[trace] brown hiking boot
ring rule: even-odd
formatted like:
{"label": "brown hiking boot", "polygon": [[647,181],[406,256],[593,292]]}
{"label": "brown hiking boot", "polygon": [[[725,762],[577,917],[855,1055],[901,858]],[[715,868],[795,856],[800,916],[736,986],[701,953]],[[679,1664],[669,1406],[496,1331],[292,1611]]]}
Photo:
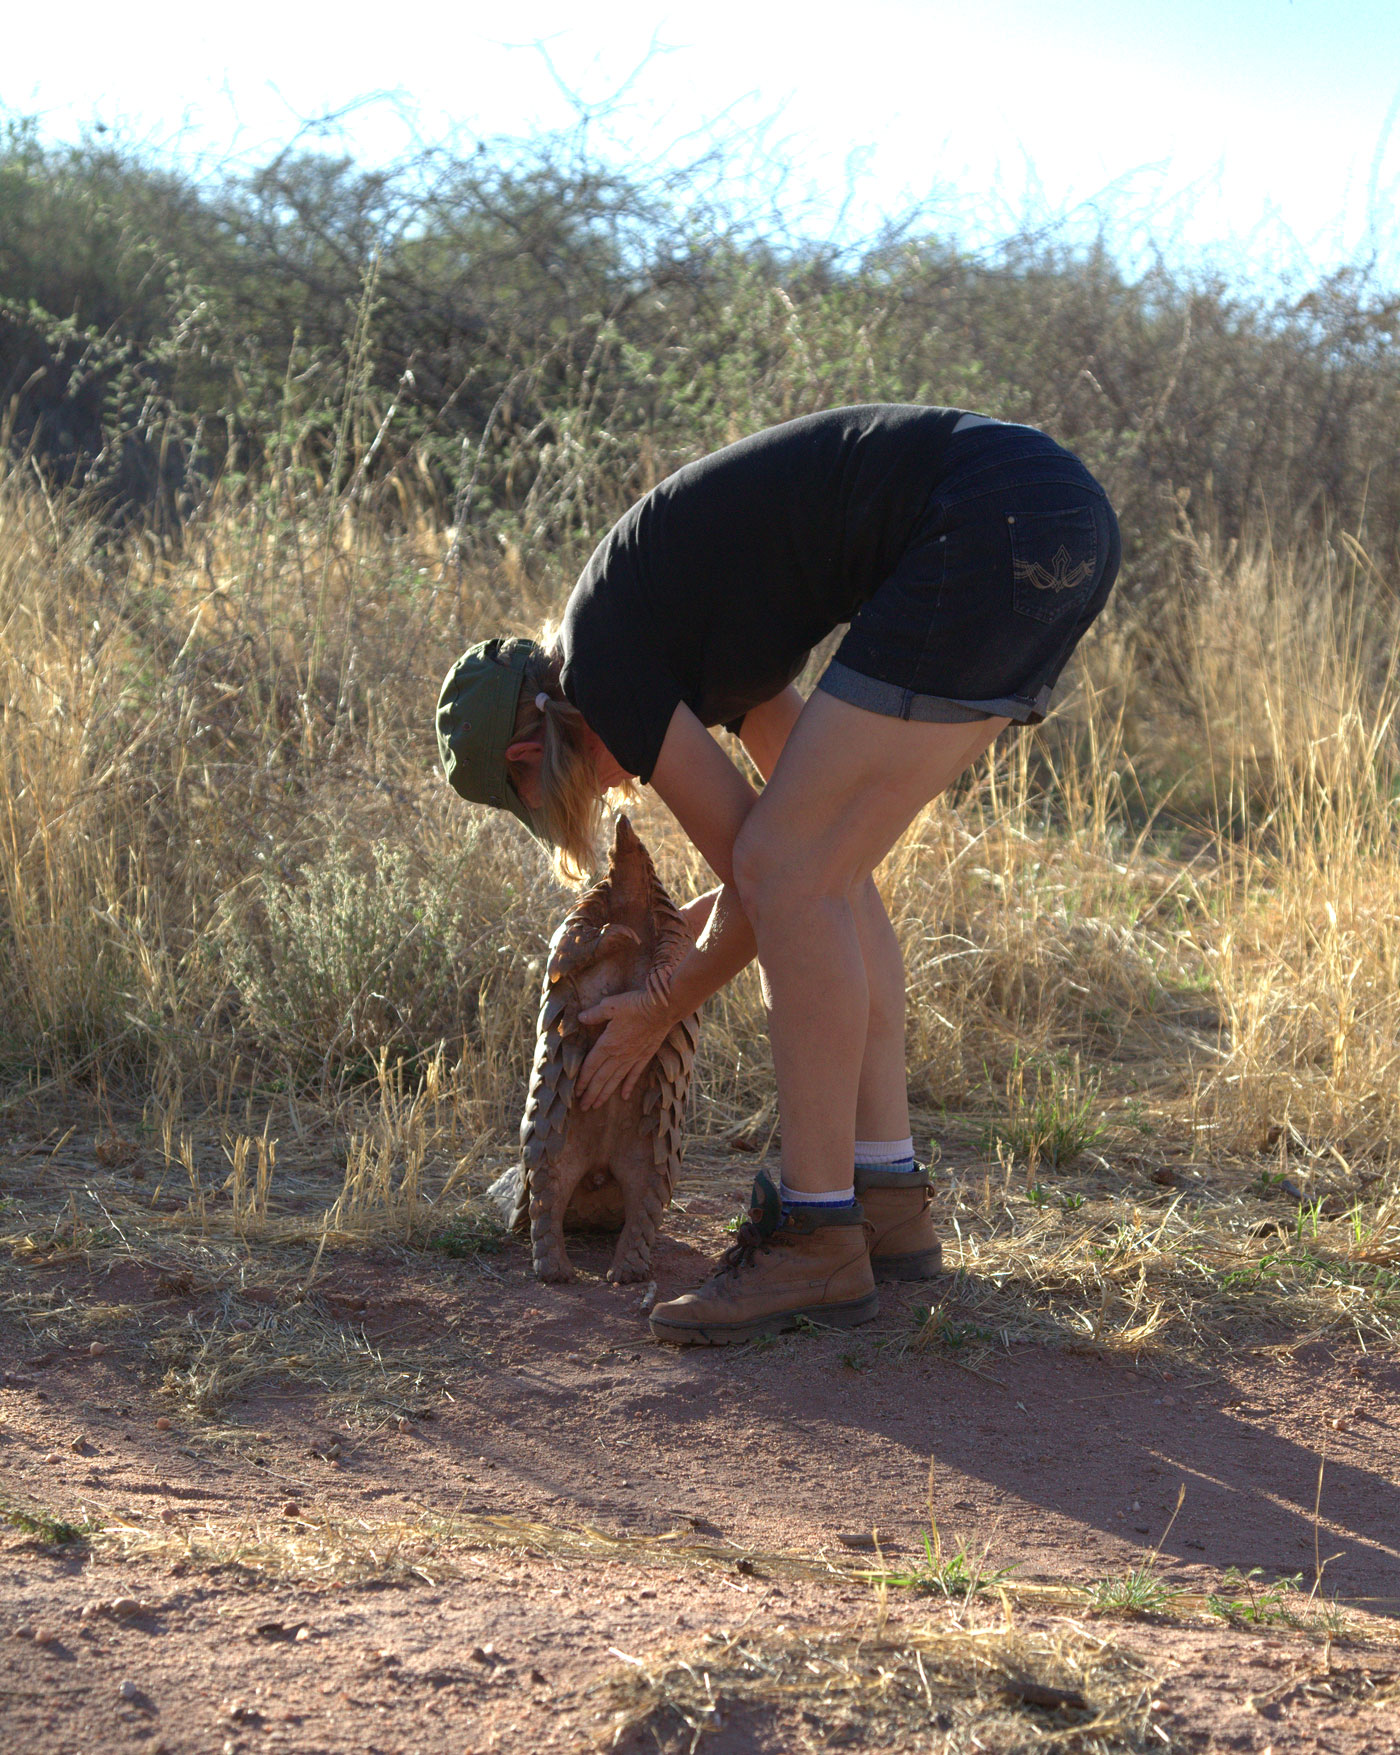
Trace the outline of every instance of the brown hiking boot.
{"label": "brown hiking boot", "polygon": [[876,1280],[920,1280],[934,1277],[941,1272],[941,1246],[932,1223],[930,1185],[928,1175],[856,1169],[854,1187],[872,1233],[870,1245],[871,1269]]}
{"label": "brown hiking boot", "polygon": [[750,1214],[709,1280],[692,1292],[655,1307],[650,1318],[651,1333],[659,1340],[680,1344],[722,1345],[793,1327],[801,1317],[832,1327],[851,1327],[877,1316],[878,1302],[867,1251],[867,1234],[860,1207],[782,1211],[778,1190],[768,1176],[761,1172],[754,1185]]}

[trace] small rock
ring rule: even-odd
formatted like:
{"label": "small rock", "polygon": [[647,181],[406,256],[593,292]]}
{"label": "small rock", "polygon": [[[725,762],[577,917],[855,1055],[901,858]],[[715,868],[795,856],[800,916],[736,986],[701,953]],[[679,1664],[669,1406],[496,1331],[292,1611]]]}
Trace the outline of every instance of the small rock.
{"label": "small rock", "polygon": [[47,1647],[57,1642],[57,1636],[53,1630],[42,1627],[34,1628],[32,1636],[34,1644]]}
{"label": "small rock", "polygon": [[180,1514],[176,1508],[167,1506],[163,1508],[158,1515],[161,1522],[168,1525],[178,1522]]}
{"label": "small rock", "polygon": [[159,1416],[155,1422],[155,1430],[163,1432],[169,1432],[172,1428],[172,1421],[166,1416]]}
{"label": "small rock", "polygon": [[294,1637],[296,1642],[306,1642],[311,1636],[311,1631],[309,1627],[302,1625],[297,1630]]}
{"label": "small rock", "polygon": [[121,1699],[128,1702],[136,1700],[141,1691],[132,1679],[124,1679],[120,1684],[118,1692]]}
{"label": "small rock", "polygon": [[41,1459],[43,1463],[48,1464],[58,1463],[63,1460],[60,1452],[52,1451],[45,1454]]}
{"label": "small rock", "polygon": [[301,1517],[301,1510],[298,1504],[294,1502],[288,1502],[282,1506],[282,1514],[285,1518],[296,1519]]}
{"label": "small rock", "polygon": [[104,1355],[108,1350],[107,1344],[99,1340],[94,1340],[90,1345],[88,1351],[90,1356],[94,1358],[98,1358]]}
{"label": "small rock", "polygon": [[34,1629],[32,1625],[27,1623],[19,1623],[13,1630],[13,1637],[21,1639],[32,1639],[34,1635]]}
{"label": "small rock", "polygon": [[488,1642],[482,1645],[473,1646],[469,1654],[472,1660],[480,1663],[493,1665],[499,1661],[494,1644]]}
{"label": "small rock", "polygon": [[639,1599],[655,1599],[657,1595],[656,1589],[647,1588],[639,1590],[638,1595]]}
{"label": "small rock", "polygon": [[537,1668],[530,1669],[530,1681],[537,1685],[546,1685],[547,1679],[545,1675]]}
{"label": "small rock", "polygon": [[136,1615],[142,1611],[143,1605],[138,1599],[128,1596],[114,1598],[110,1605],[110,1613],[116,1616],[125,1617]]}

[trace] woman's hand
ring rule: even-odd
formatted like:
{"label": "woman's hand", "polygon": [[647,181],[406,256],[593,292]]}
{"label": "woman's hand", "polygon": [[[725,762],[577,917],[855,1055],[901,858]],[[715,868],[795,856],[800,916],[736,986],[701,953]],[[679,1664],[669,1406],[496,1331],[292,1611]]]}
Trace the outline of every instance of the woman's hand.
{"label": "woman's hand", "polygon": [[606,1023],[606,1027],[584,1061],[574,1097],[580,1109],[595,1109],[619,1091],[624,1099],[630,1097],[639,1079],[669,1033],[673,1023],[668,997],[662,983],[654,981],[646,988],[606,997],[579,1016],[584,1026]]}

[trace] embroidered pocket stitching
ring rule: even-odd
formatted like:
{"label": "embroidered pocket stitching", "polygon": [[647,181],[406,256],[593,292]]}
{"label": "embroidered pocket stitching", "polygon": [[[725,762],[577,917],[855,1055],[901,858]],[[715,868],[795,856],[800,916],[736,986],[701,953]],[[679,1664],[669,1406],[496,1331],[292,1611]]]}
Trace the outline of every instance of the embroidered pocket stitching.
{"label": "embroidered pocket stitching", "polygon": [[1094,564],[1092,560],[1073,565],[1069,550],[1062,544],[1052,558],[1052,567],[1048,568],[1038,563],[1026,563],[1018,559],[1013,562],[1016,577],[1040,590],[1056,592],[1072,591],[1078,588],[1093,574]]}

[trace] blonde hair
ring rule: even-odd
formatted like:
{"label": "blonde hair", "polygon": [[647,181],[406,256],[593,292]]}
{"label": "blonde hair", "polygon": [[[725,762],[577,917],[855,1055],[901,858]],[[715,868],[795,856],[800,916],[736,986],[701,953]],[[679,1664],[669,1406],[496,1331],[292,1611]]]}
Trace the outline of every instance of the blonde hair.
{"label": "blonde hair", "polygon": [[[539,773],[541,795],[540,822],[552,844],[555,873],[564,882],[577,886],[585,881],[595,865],[605,794],[599,791],[596,772],[584,735],[587,727],[580,711],[563,697],[560,679],[563,659],[559,627],[548,622],[537,637],[537,652],[526,661],[513,736],[519,740],[540,739],[544,748]],[[543,707],[536,703],[539,696],[546,697]]]}

